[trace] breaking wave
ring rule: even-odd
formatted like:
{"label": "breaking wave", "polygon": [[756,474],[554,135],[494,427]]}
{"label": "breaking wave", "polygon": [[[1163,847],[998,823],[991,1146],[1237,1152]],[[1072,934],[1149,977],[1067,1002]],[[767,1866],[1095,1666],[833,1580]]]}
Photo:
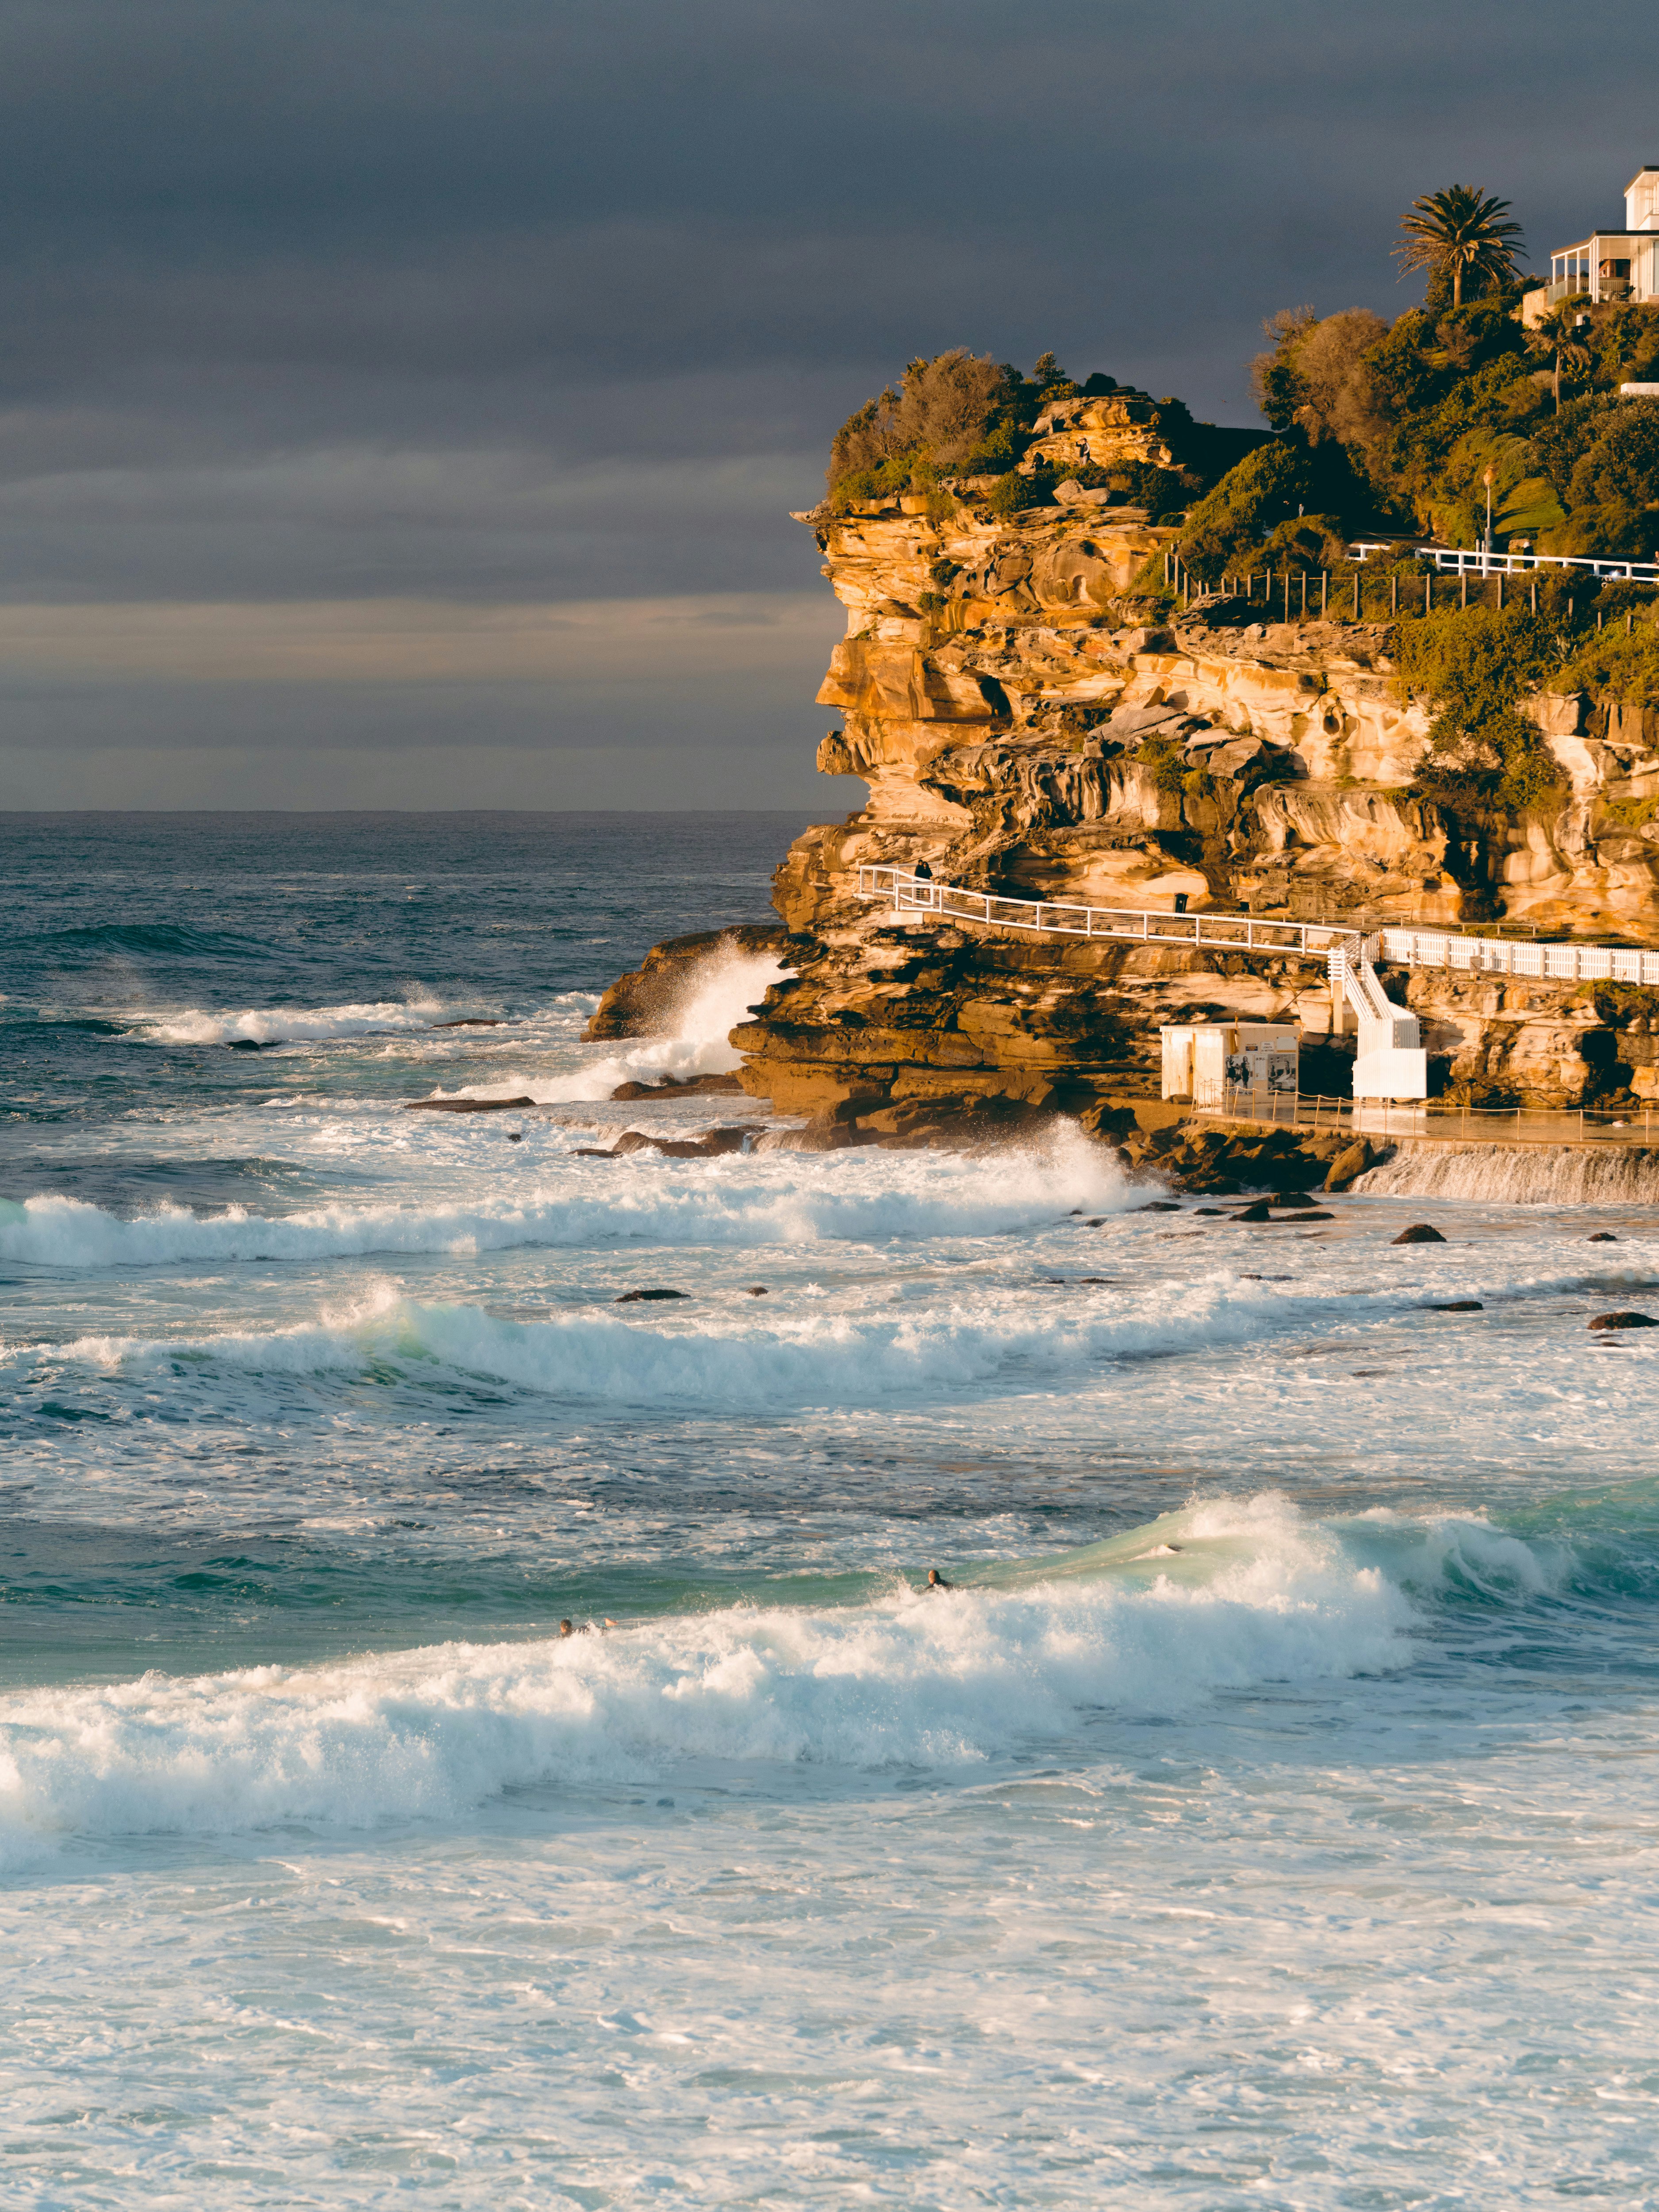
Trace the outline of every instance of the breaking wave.
{"label": "breaking wave", "polygon": [[[30,1691],[0,1701],[0,1859],[25,1862],[67,1837],[216,1832],[296,1821],[365,1826],[390,1819],[453,1815],[511,1785],[658,1777],[700,1758],[861,1770],[894,1765],[957,1770],[1114,1717],[1181,1716],[1222,1692],[1271,1684],[1315,1686],[1407,1664],[1419,1607],[1382,1567],[1357,1557],[1339,1532],[1272,1497],[1214,1502],[1063,1559],[1002,1569],[944,1599],[896,1586],[872,1602],[833,1609],[748,1607],[643,1621],[611,1634],[492,1646],[454,1644],[320,1666]],[[1480,1545],[1480,1523],[1463,1523],[1461,1550]]]}
{"label": "breaking wave", "polygon": [[726,951],[702,961],[671,1018],[672,1032],[591,1062],[578,1072],[550,1076],[534,1073],[453,1092],[435,1091],[433,1096],[486,1099],[525,1097],[541,1105],[605,1100],[623,1083],[731,1073],[741,1066],[741,1055],[730,1045],[729,1036],[787,970],[771,956]]}
{"label": "breaking wave", "polygon": [[146,1021],[137,1033],[146,1041],[168,1045],[204,1046],[236,1042],[274,1043],[326,1041],[379,1035],[428,1033],[443,1021],[476,1016],[477,1006],[448,1007],[441,1000],[414,998],[406,1000],[356,1003],[329,1006],[253,1008],[224,1011],[187,1009]]}
{"label": "breaking wave", "polygon": [[793,1155],[731,1156],[694,1166],[647,1158],[620,1164],[569,1163],[566,1182],[520,1197],[416,1206],[327,1206],[270,1218],[237,1208],[206,1218],[177,1206],[126,1218],[86,1201],[50,1194],[0,1204],[0,1260],[76,1267],[240,1260],[306,1261],[384,1254],[468,1254],[528,1246],[609,1246],[629,1243],[763,1246],[843,1240],[1000,1234],[1050,1220],[1080,1204],[1109,1212],[1143,1201],[1145,1190],[1127,1185],[1113,1164],[1074,1136],[1043,1151],[1009,1152],[991,1176],[982,1163],[915,1154],[902,1179],[856,1152],[816,1161],[811,1184],[801,1183]]}

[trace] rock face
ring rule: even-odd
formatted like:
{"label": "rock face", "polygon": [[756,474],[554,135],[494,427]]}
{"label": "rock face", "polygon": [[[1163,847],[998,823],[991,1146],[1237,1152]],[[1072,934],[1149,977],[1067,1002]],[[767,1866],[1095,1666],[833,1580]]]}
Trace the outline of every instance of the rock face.
{"label": "rock face", "polygon": [[[726,950],[746,953],[781,953],[787,933],[777,925],[736,925],[724,929],[694,933],[653,946],[639,969],[623,975],[608,988],[584,1030],[585,1042],[655,1034],[680,1000],[691,973],[710,956]],[[616,1094],[618,1097],[651,1095],[644,1086],[626,1086]],[[662,1085],[683,1092],[696,1087],[714,1087],[707,1079],[692,1085]],[[717,1087],[729,1087],[723,1078]]]}
{"label": "rock face", "polygon": [[[1552,935],[1589,931],[1659,944],[1659,827],[1642,810],[1659,792],[1659,715],[1546,697],[1532,709],[1572,785],[1554,819],[1518,823],[1478,847],[1407,788],[1430,747],[1428,714],[1397,695],[1388,625],[1350,623],[1283,592],[1202,599],[1165,629],[1129,623],[1128,586],[1177,533],[1070,481],[1052,502],[999,515],[989,496],[1000,479],[975,477],[947,491],[804,514],[848,618],[818,698],[843,720],[818,747],[819,769],[865,779],[870,796],[858,813],[798,838],[774,880],[793,971],[733,1035],[746,1089],[787,1111],[922,1104],[947,1117],[975,1099],[1069,1110],[1157,1093],[1158,1025],[1202,1018],[1292,1020],[1304,1025],[1304,1091],[1345,1093],[1352,1042],[1334,1028],[1324,966],[1045,938],[889,915],[856,892],[861,863],[928,864],[935,878],[1011,896],[1138,907],[1209,906],[1281,918],[1473,927],[1486,916],[1525,917]],[[1659,997],[1419,973],[1384,979],[1420,1015],[1437,1082],[1473,1100],[1551,1104],[1659,1098]],[[1154,404],[1119,395],[1052,407],[1023,466],[1165,458]],[[588,1034],[629,1034],[695,940],[679,940],[608,994]]]}

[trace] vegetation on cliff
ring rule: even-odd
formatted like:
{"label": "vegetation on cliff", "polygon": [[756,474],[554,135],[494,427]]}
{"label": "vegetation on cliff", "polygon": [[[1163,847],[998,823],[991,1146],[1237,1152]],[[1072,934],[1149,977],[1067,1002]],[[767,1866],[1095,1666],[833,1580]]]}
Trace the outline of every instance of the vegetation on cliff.
{"label": "vegetation on cliff", "polygon": [[[1147,513],[1153,520],[1179,520],[1194,498],[1213,484],[1237,459],[1241,441],[1254,442],[1254,434],[1228,431],[1196,421],[1183,403],[1171,397],[1157,401],[1098,371],[1079,384],[1069,377],[1051,352],[1041,356],[1029,378],[1017,367],[957,349],[911,362],[897,386],[885,388],[848,417],[836,435],[826,474],[830,507],[836,513],[907,492],[938,499],[941,486],[952,479],[998,477],[988,504],[999,518],[1052,501],[1058,484],[1070,478]],[[1027,462],[1042,411],[1064,400],[1110,396],[1132,403],[1173,458],[1171,467],[1124,458],[1100,466],[1081,462],[1051,467],[1040,455]]]}

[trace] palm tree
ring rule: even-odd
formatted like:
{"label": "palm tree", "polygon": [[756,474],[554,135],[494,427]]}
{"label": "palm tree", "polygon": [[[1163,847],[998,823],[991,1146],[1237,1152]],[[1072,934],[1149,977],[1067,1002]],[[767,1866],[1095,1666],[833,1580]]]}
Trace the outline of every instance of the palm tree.
{"label": "palm tree", "polygon": [[1481,189],[1455,185],[1417,198],[1401,221],[1402,242],[1395,251],[1402,262],[1401,276],[1420,268],[1451,277],[1454,307],[1462,306],[1464,277],[1474,274],[1499,283],[1515,276],[1516,255],[1524,255],[1521,225],[1503,220],[1511,204],[1496,198],[1483,198]]}
{"label": "palm tree", "polygon": [[1540,319],[1528,335],[1528,344],[1534,352],[1553,356],[1553,390],[1555,411],[1559,412],[1562,369],[1582,370],[1590,365],[1590,351],[1577,338],[1577,310],[1563,303]]}

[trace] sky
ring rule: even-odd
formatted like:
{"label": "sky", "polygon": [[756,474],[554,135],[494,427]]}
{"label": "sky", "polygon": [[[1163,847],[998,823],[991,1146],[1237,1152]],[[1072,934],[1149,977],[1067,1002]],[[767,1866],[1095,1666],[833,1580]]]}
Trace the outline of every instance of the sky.
{"label": "sky", "polygon": [[811,702],[842,617],[796,510],[813,504],[836,426],[913,357],[960,343],[1028,368],[1045,349],[1231,424],[1256,422],[1247,374],[1264,316],[1291,304],[1399,313],[1421,296],[1390,260],[1400,213],[1417,193],[1463,181],[1512,200],[1537,268],[1553,247],[1621,216],[1624,182],[1659,151],[1650,8],[1606,0],[1587,14],[1549,0],[8,0],[0,47],[0,251],[8,310],[0,355],[0,807],[850,807],[863,787],[813,775],[812,749],[834,717]]}

